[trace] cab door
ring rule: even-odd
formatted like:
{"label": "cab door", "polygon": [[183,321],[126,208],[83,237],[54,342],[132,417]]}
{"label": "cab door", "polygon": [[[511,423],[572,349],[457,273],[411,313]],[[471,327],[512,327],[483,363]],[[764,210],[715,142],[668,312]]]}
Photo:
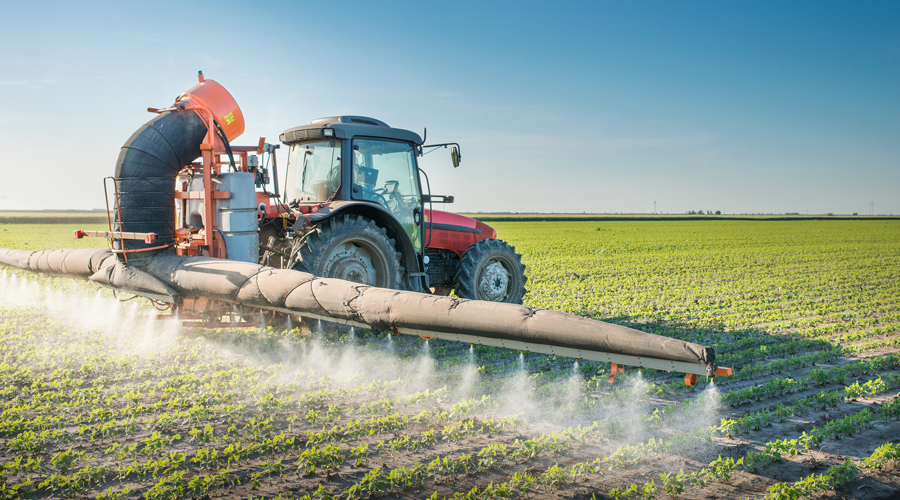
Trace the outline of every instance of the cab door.
{"label": "cab door", "polygon": [[397,219],[410,239],[417,254],[422,252],[421,226],[417,221],[416,213],[421,213],[421,193],[417,174],[416,151],[412,144],[400,141],[380,139],[355,138],[352,142],[351,194],[353,199],[364,200],[381,204]]}

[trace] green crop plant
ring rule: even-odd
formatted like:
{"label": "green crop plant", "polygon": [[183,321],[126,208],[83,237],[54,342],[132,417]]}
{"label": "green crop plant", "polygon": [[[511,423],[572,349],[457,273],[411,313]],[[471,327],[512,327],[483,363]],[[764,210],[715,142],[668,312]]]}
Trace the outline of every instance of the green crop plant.
{"label": "green crop plant", "polygon": [[61,474],[65,474],[78,461],[88,460],[85,457],[85,451],[81,451],[73,450],[71,446],[68,450],[61,451],[53,455],[50,459],[51,465],[56,468]]}
{"label": "green crop plant", "polygon": [[554,464],[543,472],[540,477],[541,482],[550,486],[561,486],[567,484],[570,475],[567,470],[558,466],[558,464]]}
{"label": "green crop plant", "polygon": [[770,487],[765,498],[769,500],[798,500],[802,498],[810,497],[829,490],[853,479],[857,470],[855,465],[852,461],[848,460],[841,465],[832,466],[823,474],[813,474],[793,483],[778,483]]}
{"label": "green crop plant", "polygon": [[867,457],[864,461],[865,467],[873,469],[880,470],[889,462],[893,460],[900,460],[900,446],[892,443],[885,443],[875,450],[871,456]]}
{"label": "green crop plant", "polygon": [[345,458],[345,452],[341,447],[334,445],[326,445],[321,448],[314,447],[308,448],[301,453],[296,465],[306,474],[315,474],[317,469],[327,468],[337,466],[344,462]]}

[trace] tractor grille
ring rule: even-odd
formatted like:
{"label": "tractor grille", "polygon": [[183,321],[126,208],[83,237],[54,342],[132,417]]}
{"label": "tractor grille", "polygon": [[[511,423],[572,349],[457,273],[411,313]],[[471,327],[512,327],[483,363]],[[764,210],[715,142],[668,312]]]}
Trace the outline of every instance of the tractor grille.
{"label": "tractor grille", "polygon": [[322,128],[312,128],[306,129],[289,130],[281,134],[280,139],[283,143],[287,144],[308,139],[315,139],[324,138],[324,134]]}

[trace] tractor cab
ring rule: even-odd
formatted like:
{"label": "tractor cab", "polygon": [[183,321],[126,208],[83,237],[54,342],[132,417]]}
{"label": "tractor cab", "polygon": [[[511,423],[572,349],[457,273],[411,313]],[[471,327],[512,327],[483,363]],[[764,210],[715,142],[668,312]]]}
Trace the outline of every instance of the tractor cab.
{"label": "tractor cab", "polygon": [[370,118],[351,116],[316,119],[309,125],[290,129],[282,134],[281,140],[290,146],[284,198],[302,211],[306,208],[319,208],[335,201],[356,201],[377,204],[399,222],[417,254],[422,252],[421,222],[422,208],[416,154],[421,138],[413,132],[392,128],[383,122]]}
{"label": "tractor cab", "polygon": [[[311,124],[287,129],[279,138],[289,148],[284,195],[294,218],[290,248],[276,249],[274,242],[267,246],[273,253],[287,257],[283,266],[322,276],[338,278],[381,287],[446,294],[455,289],[461,297],[521,303],[525,283],[524,268],[513,248],[496,239],[496,230],[474,219],[430,209],[433,202],[451,203],[454,198],[423,193],[417,161],[424,149],[454,145],[451,156],[454,167],[459,165],[459,146],[453,143],[426,146],[418,133],[394,128],[376,119],[358,116],[338,116],[313,120]],[[464,270],[460,267],[467,259],[474,262]]]}
{"label": "tractor cab", "polygon": [[359,116],[338,116],[314,120],[311,124],[286,130],[280,139],[289,146],[285,199],[301,210],[319,208],[336,201],[350,202],[355,201],[377,204],[399,222],[417,254],[422,252],[421,217],[422,211],[416,151],[422,140],[417,133],[390,127],[382,121]]}

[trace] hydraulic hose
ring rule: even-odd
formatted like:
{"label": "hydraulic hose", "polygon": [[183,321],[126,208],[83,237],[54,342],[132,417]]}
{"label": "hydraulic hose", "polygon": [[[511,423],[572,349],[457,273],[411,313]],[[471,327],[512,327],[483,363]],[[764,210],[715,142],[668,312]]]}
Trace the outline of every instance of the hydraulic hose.
{"label": "hydraulic hose", "polygon": [[212,120],[217,134],[223,142],[230,164],[232,171],[236,171],[236,169],[233,152],[231,148],[230,143],[227,136],[218,121]]}

